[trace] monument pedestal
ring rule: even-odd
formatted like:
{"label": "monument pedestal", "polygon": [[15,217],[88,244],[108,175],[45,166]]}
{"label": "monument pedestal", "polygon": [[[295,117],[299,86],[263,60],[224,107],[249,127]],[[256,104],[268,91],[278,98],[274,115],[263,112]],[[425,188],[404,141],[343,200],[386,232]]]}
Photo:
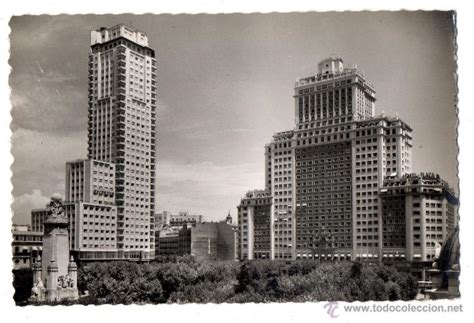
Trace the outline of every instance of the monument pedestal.
{"label": "monument pedestal", "polygon": [[48,214],[44,222],[43,249],[43,260],[37,262],[33,267],[33,282],[32,295],[29,301],[36,302],[56,302],[64,299],[75,300],[79,298],[77,286],[77,266],[72,258],[69,254],[69,238],[68,229],[69,223],[64,214],[64,209],[60,198],[53,196],[50,203],[47,206]]}

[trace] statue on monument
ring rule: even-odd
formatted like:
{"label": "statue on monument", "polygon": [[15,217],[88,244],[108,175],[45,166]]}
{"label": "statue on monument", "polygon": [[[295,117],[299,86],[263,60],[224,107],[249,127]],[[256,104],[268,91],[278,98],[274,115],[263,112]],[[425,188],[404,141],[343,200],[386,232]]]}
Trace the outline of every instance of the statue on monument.
{"label": "statue on monument", "polygon": [[64,275],[62,275],[58,277],[58,288],[73,288],[74,286],[74,279],[68,274]]}
{"label": "statue on monument", "polygon": [[65,220],[64,206],[63,205],[61,196],[59,194],[55,194],[51,197],[51,201],[47,204],[46,208],[48,213],[48,219],[53,220]]}

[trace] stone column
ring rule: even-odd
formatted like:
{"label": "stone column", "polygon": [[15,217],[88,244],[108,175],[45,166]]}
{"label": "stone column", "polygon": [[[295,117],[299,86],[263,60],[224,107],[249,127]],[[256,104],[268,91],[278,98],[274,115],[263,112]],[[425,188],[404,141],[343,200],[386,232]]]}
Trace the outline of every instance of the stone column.
{"label": "stone column", "polygon": [[76,289],[77,287],[77,266],[72,256],[71,257],[68,267],[68,275],[72,278],[73,282],[73,284],[72,288]]}
{"label": "stone column", "polygon": [[53,301],[57,299],[58,274],[58,267],[56,261],[53,259],[47,267],[46,282],[46,289],[47,295],[46,297],[48,301]]}

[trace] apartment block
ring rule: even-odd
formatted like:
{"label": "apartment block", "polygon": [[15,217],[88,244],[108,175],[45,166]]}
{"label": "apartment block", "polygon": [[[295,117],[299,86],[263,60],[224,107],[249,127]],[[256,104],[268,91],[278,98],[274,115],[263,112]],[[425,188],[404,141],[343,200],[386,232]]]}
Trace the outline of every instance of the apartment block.
{"label": "apartment block", "polygon": [[12,224],[12,253],[13,269],[15,270],[25,268],[30,268],[38,259],[42,254],[43,231],[32,231],[30,226],[26,225],[22,225]]}
{"label": "apartment block", "polygon": [[407,174],[401,178],[386,177],[380,191],[382,204],[383,261],[389,261],[406,260],[412,262],[421,261],[419,262],[433,261],[447,237],[454,229],[457,224],[457,213],[458,201],[453,190],[438,174],[429,173]]}
{"label": "apartment block", "polygon": [[243,260],[248,259],[271,259],[271,212],[272,198],[270,192],[263,190],[254,190],[246,193],[237,207],[238,213],[238,251],[239,259]]}
{"label": "apartment block", "polygon": [[66,163],[66,190],[64,208],[70,222],[69,230],[70,250],[81,260],[96,260],[121,258],[117,253],[117,208],[115,204],[115,165],[111,163],[91,159],[86,160],[77,160]]}
{"label": "apartment block", "polygon": [[[295,126],[293,130],[276,133],[269,144],[265,145],[265,188],[272,197],[270,227],[271,259],[324,258],[343,259],[380,260],[382,251],[380,188],[385,176],[401,177],[411,172],[412,128],[396,116],[375,115],[375,88],[356,66],[347,69],[340,57],[331,57],[320,62],[314,75],[298,79],[294,88],[295,112]],[[322,234],[330,234],[332,254],[319,255],[317,250],[321,249],[318,242]]]}

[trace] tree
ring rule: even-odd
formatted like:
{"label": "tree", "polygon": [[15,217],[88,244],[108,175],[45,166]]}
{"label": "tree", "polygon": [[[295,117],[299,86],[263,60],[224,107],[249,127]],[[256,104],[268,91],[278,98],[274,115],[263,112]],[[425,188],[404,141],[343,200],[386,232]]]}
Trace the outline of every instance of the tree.
{"label": "tree", "polygon": [[17,305],[27,305],[28,300],[31,295],[31,290],[33,286],[33,273],[31,269],[26,268],[22,269],[12,270],[13,276],[13,286],[15,290],[13,298]]}

